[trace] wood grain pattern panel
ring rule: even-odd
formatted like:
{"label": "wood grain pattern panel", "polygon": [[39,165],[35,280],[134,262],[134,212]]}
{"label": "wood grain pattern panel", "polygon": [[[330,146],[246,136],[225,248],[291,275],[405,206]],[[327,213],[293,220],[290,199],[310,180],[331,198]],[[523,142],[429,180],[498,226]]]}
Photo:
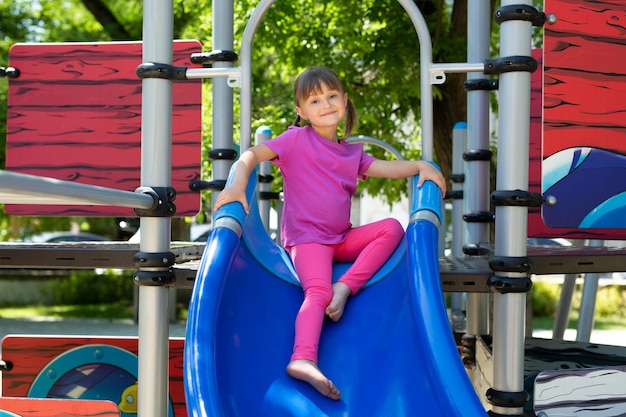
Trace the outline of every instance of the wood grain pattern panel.
{"label": "wood grain pattern panel", "polygon": [[[543,172],[547,160],[553,156],[565,158],[576,149],[595,149],[613,157],[615,162],[607,162],[607,169],[619,170],[620,160],[626,152],[626,68],[626,44],[623,40],[626,29],[626,10],[622,0],[613,0],[598,2],[574,0],[545,0],[544,13],[556,15],[556,23],[545,25],[543,65],[533,76],[531,111],[531,129],[529,175],[529,190],[536,192],[546,192],[546,187],[554,185],[554,172]],[[584,183],[567,176],[579,169],[573,160],[570,172],[556,183],[560,188],[556,206],[529,209],[528,235],[534,237],[562,237],[574,239],[626,239],[626,228],[619,221],[612,227],[608,226],[611,209],[618,195],[626,190],[626,179],[619,175],[612,177],[610,191],[601,170],[588,169]],[[603,210],[609,214],[595,223],[602,226],[585,227],[594,210]],[[595,181],[592,177],[595,173],[601,176]],[[601,188],[607,188],[608,195],[602,193]],[[598,200],[590,203],[592,195]],[[594,190],[591,194],[583,190]],[[617,207],[612,210],[623,210]],[[612,215],[617,218],[624,216]]]}
{"label": "wood grain pattern panel", "polygon": [[[130,191],[134,191],[140,184],[141,161],[142,83],[136,74],[136,67],[142,63],[142,42],[112,42],[103,43],[15,44],[10,51],[10,65],[19,69],[21,76],[9,81],[7,137],[7,171],[43,176]],[[200,194],[189,190],[189,181],[201,177],[201,80],[173,82],[172,111],[172,186],[177,190],[177,216],[194,216],[200,208]],[[7,212],[14,215],[101,216],[136,217],[133,209],[102,206],[44,205],[21,205],[6,205]],[[190,62],[190,54],[201,51],[201,45],[196,41],[175,41],[173,64],[190,68],[198,67]]]}

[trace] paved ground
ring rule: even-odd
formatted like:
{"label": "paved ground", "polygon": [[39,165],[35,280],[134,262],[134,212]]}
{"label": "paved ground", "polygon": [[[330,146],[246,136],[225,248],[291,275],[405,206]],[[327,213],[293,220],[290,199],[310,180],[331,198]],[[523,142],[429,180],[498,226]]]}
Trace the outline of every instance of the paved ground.
{"label": "paved ground", "polygon": [[[617,346],[622,346],[626,347],[626,322],[623,330],[595,330],[591,332],[590,342],[598,344],[612,345]],[[552,330],[533,330],[533,337],[552,339]],[[563,340],[576,341],[576,329],[566,329]]]}
{"label": "paved ground", "polygon": [[[49,318],[27,319],[14,319],[0,318],[0,339],[9,334],[90,335],[113,336],[138,336],[138,325],[131,320],[72,319],[53,319]],[[594,343],[626,346],[626,322],[623,330],[600,331],[596,330],[592,332],[590,341]],[[185,337],[185,322],[170,323],[170,337]],[[551,330],[534,330],[533,337],[552,338]],[[572,329],[567,329],[564,336],[564,340],[576,340],[576,331]]]}
{"label": "paved ground", "polygon": [[[56,319],[48,318],[26,319],[14,319],[0,318],[0,339],[9,334],[74,335],[124,336],[137,336],[138,332],[138,325],[131,320],[74,319]],[[170,337],[185,337],[185,322],[177,322],[175,323],[170,323]]]}

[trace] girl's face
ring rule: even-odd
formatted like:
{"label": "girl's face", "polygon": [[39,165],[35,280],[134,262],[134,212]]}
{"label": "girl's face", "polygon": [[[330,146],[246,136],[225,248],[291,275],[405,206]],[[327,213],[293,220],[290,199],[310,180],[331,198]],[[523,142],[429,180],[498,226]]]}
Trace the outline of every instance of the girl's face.
{"label": "girl's face", "polygon": [[336,140],[336,133],[337,127],[345,116],[348,97],[346,93],[330,88],[323,82],[320,90],[313,91],[310,95],[300,102],[296,109],[301,118],[307,120],[316,131],[328,139]]}

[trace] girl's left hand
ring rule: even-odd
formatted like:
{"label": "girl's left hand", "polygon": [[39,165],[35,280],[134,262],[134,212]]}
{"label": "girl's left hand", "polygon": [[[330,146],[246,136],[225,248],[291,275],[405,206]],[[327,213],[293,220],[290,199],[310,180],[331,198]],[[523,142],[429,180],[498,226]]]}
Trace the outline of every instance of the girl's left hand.
{"label": "girl's left hand", "polygon": [[417,185],[418,189],[422,186],[425,181],[429,180],[433,181],[441,190],[443,196],[446,192],[446,182],[445,178],[439,169],[430,163],[426,161],[419,161],[420,163],[419,179]]}

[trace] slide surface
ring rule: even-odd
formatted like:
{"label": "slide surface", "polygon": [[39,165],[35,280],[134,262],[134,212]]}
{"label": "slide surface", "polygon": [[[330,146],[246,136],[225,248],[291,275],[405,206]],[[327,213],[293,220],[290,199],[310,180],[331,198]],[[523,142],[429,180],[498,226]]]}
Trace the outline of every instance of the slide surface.
{"label": "slide surface", "polygon": [[[234,417],[345,416],[367,417],[462,416],[487,416],[467,376],[450,330],[439,279],[437,245],[440,193],[434,184],[428,182],[414,197],[412,216],[405,238],[388,261],[359,293],[348,301],[344,315],[338,323],[327,320],[321,337],[319,355],[320,366],[341,391],[341,400],[335,401],[324,397],[306,383],[291,378],[284,372],[292,351],[295,316],[304,297],[288,257],[266,234],[257,210],[254,197],[255,182],[253,177],[247,190],[251,207],[249,216],[245,216],[239,203],[232,203],[219,210],[200,265],[190,305],[184,357],[186,402],[190,416]],[[338,278],[348,265],[337,264],[334,279]]]}

